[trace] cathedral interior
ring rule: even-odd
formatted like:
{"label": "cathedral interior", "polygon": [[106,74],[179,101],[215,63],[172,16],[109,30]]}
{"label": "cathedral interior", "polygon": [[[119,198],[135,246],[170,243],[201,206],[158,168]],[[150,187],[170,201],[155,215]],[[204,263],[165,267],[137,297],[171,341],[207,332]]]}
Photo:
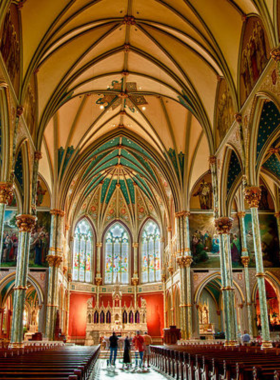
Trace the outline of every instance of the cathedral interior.
{"label": "cathedral interior", "polygon": [[79,345],[92,345],[109,336],[112,331],[131,336],[138,330],[147,331],[155,344],[162,344],[165,329],[175,326],[179,329],[181,342],[222,339],[226,347],[236,345],[240,334],[246,329],[252,338],[262,335],[262,348],[270,348],[280,333],[280,17],[280,0],[113,0],[48,0],[1,0],[0,8],[0,341],[8,342],[11,347],[23,347],[36,333],[41,340],[70,342]]}

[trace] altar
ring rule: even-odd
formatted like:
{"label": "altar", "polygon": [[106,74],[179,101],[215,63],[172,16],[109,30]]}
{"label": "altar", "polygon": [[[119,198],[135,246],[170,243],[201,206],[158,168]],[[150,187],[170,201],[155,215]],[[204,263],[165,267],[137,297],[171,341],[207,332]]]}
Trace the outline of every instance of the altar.
{"label": "altar", "polygon": [[128,305],[122,303],[122,294],[118,285],[117,285],[112,295],[112,305],[108,304],[106,308],[102,301],[101,305],[99,305],[99,301],[93,308],[93,299],[88,299],[87,306],[86,333],[85,345],[95,345],[104,342],[108,347],[108,340],[113,331],[120,337],[119,342],[120,349],[125,337],[133,338],[138,330],[143,334],[147,331],[147,324],[146,317],[147,313],[146,300],[141,297],[141,305],[137,304],[132,305],[132,302]]}

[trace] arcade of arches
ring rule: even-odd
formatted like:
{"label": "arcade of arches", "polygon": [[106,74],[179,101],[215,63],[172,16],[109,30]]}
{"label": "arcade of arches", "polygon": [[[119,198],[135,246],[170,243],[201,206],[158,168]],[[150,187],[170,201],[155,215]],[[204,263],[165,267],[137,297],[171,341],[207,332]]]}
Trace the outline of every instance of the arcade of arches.
{"label": "arcade of arches", "polygon": [[0,339],[9,340],[12,347],[21,346],[36,333],[49,340],[65,339],[81,344],[93,344],[113,330],[132,335],[138,329],[149,332],[155,342],[161,342],[164,328],[174,325],[180,328],[182,340],[222,338],[226,345],[235,345],[239,331],[248,330],[253,337],[262,334],[263,347],[270,347],[280,330],[280,1],[220,0],[135,0],[69,1],[3,0],[0,5]]}

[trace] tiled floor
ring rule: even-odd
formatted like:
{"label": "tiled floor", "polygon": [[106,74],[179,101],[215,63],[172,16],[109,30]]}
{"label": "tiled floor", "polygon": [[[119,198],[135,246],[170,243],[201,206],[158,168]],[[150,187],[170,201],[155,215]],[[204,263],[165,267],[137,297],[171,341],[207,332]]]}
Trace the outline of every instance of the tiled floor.
{"label": "tiled floor", "polygon": [[120,360],[117,360],[116,368],[112,369],[107,367],[107,361],[99,358],[98,369],[95,375],[96,380],[116,379],[123,380],[132,380],[130,379],[139,380],[143,379],[148,380],[163,380],[167,378],[150,367],[143,370],[135,369],[134,367],[130,370],[122,370],[122,364]]}

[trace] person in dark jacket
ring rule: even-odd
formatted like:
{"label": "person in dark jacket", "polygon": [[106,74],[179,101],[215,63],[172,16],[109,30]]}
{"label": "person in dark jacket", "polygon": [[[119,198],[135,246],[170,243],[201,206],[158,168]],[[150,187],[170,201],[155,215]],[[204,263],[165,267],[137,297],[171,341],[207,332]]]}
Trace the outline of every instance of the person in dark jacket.
{"label": "person in dark jacket", "polygon": [[123,368],[126,364],[126,369],[129,369],[130,363],[131,365],[130,352],[130,347],[131,349],[130,341],[128,337],[129,336],[127,336],[124,341],[124,347],[123,364]]}
{"label": "person in dark jacket", "polygon": [[[118,345],[118,338],[115,333],[114,331],[112,335],[109,339],[110,345],[110,364],[114,364],[112,365],[115,366],[116,359],[117,355]],[[113,359],[113,363],[112,362]]]}

